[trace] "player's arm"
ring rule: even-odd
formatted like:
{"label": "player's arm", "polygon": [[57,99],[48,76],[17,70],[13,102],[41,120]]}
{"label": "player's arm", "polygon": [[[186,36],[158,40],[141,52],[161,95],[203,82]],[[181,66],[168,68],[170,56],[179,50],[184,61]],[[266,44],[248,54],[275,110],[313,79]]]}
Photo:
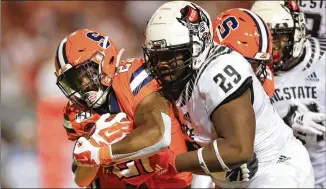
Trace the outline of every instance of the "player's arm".
{"label": "player's arm", "polygon": [[[209,174],[209,172],[218,172],[235,168],[249,161],[253,158],[254,151],[255,121],[255,116],[251,101],[253,101],[251,91],[253,73],[250,72],[250,65],[241,57],[235,58],[233,64],[228,61],[233,59],[226,54],[224,60],[220,61],[220,65],[206,68],[209,70],[203,78],[202,92],[206,98],[206,109],[210,114],[210,118],[215,128],[218,139],[198,150],[178,155],[176,158],[176,167],[179,172],[186,172],[188,171],[201,174],[204,173]],[[215,84],[208,79],[214,80],[218,74],[221,74],[220,79],[215,79]],[[225,85],[224,89],[220,87]],[[227,82],[231,84],[229,86]]]}
{"label": "player's arm", "polygon": [[137,159],[141,157],[148,157],[154,154],[164,148],[169,146],[171,141],[171,128],[170,109],[170,105],[168,101],[161,95],[157,92],[154,92],[144,98],[137,107],[134,118],[134,123],[137,127],[135,130],[120,141],[116,143],[112,144],[112,152],[114,161],[117,162]]}
{"label": "player's arm", "polygon": [[[80,115],[85,114],[86,116],[86,113],[82,113],[78,111],[76,111],[76,107],[68,102],[64,108],[64,115],[63,113],[64,120],[63,125],[66,131],[69,140],[75,141],[76,140],[81,136],[90,135],[86,132],[91,132],[91,126],[90,128],[86,128],[88,124],[94,122],[98,119],[98,115],[91,114],[90,116],[79,117],[78,122],[76,119],[80,113]],[[72,167],[72,172],[74,176],[74,180],[76,184],[80,187],[85,187],[89,185],[95,179],[99,169],[99,167],[84,167],[78,166],[73,160]]]}
{"label": "player's arm", "polygon": [[[241,96],[223,105],[213,112],[211,118],[219,138],[206,146],[202,150],[203,159],[210,172],[217,172],[225,170],[218,159],[216,153],[218,151],[220,157],[226,166],[230,169],[240,166],[240,165],[249,161],[253,158],[253,149],[255,130],[255,117],[250,100],[250,89],[247,89]],[[205,173],[200,165],[198,157],[198,151],[194,151],[182,154],[177,156],[176,161],[177,171],[182,172],[189,171],[200,174]],[[213,149],[215,144],[217,146],[217,150]]]}
{"label": "player's arm", "polygon": [[[171,142],[171,130],[170,105],[168,101],[158,93],[156,92],[157,90],[155,79],[148,75],[144,68],[140,66],[133,72],[132,76],[128,76],[127,80],[118,80],[116,77],[113,83],[113,87],[115,87],[115,82],[123,90],[116,90],[118,99],[124,99],[127,107],[123,108],[130,108],[130,111],[135,111],[134,116],[134,124],[136,128],[124,138],[116,143],[101,147],[98,151],[94,149],[94,153],[98,153],[98,163],[96,165],[102,164],[109,165],[115,164],[137,159],[151,156],[169,146]],[[74,154],[76,156],[83,151],[81,149],[83,145],[87,151],[89,146],[87,141],[81,138],[78,149]],[[116,124],[121,124],[118,119]],[[120,74],[128,74],[124,72]]]}
{"label": "player's arm", "polygon": [[73,160],[72,166],[72,170],[75,183],[80,187],[85,187],[89,185],[96,179],[98,172],[100,168],[100,166],[94,167],[90,167],[78,166]]}
{"label": "player's arm", "polygon": [[[92,181],[96,178],[98,171],[100,167],[86,167],[78,166],[73,160],[72,167],[72,171],[74,178],[75,183],[80,187],[85,187],[91,184]],[[72,125],[70,121],[66,119],[69,116],[65,116],[65,119],[64,125],[66,129],[67,132],[70,132],[70,133],[68,133],[68,137],[72,139],[74,138],[73,135],[70,134],[72,133],[77,133],[72,131],[74,131],[73,127],[71,127],[70,130],[67,130],[68,126],[71,125]],[[74,121],[73,124],[75,124]]]}
{"label": "player's arm", "polygon": [[100,168],[99,166],[97,167],[84,167],[76,165],[73,161],[72,169],[74,177],[74,180],[76,184],[80,187],[85,187],[91,184],[91,182],[95,179]]}

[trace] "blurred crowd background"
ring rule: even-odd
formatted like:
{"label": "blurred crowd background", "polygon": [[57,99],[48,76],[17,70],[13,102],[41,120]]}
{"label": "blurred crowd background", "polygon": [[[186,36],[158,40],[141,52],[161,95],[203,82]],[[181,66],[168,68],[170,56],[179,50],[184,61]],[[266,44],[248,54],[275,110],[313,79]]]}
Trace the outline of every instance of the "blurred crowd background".
{"label": "blurred crowd background", "polygon": [[[1,188],[32,187],[75,187],[70,171],[71,155],[71,145],[65,135],[65,131],[62,126],[62,107],[65,100],[63,95],[55,83],[56,79],[54,73],[54,57],[57,46],[64,37],[76,30],[86,28],[104,33],[110,36],[119,48],[125,48],[124,58],[138,57],[143,56],[141,46],[144,40],[143,34],[147,21],[158,7],[165,1],[98,1],[94,2],[86,1],[1,1],[1,8],[1,108],[0,112],[1,124]],[[193,1],[208,11],[212,18],[222,11],[237,7],[249,8],[253,1]],[[64,154],[56,149],[59,145]],[[52,182],[46,176],[52,178]],[[59,140],[65,141],[60,144]]]}

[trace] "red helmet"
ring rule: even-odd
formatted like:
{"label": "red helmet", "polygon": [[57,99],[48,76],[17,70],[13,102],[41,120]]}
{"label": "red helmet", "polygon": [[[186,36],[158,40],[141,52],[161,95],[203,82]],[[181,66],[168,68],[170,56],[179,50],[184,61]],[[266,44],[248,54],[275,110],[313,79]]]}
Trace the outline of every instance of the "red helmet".
{"label": "red helmet", "polygon": [[251,64],[258,78],[263,82],[266,77],[266,65],[270,64],[272,60],[272,38],[271,33],[267,26],[264,22],[259,16],[252,12],[248,10],[240,8],[235,9],[231,9],[224,12],[217,16],[213,23],[214,41],[218,43],[229,47],[243,55]]}
{"label": "red helmet", "polygon": [[88,107],[98,107],[105,102],[106,96],[111,85],[111,81],[114,76],[120,57],[115,46],[109,37],[99,33],[85,29],[79,30],[65,37],[60,43],[57,49],[55,59],[55,65],[57,80],[57,84],[66,96],[74,103],[79,106],[86,103]]}

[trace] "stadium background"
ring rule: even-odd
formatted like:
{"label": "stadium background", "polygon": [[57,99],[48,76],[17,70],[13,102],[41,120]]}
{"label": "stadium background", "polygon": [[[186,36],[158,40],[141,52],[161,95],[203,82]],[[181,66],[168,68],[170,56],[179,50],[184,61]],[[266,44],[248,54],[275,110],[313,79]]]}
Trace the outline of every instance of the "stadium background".
{"label": "stadium background", "polygon": [[[140,46],[144,40],[143,34],[147,21],[157,8],[165,2],[161,1],[99,1],[95,2],[75,1],[66,2],[62,1],[18,1],[1,1],[1,8],[1,106],[0,114],[1,122],[1,188],[32,187],[49,187],[53,188],[62,187],[76,187],[72,179],[72,175],[70,171],[72,147],[73,143],[67,140],[65,132],[62,126],[62,111],[65,98],[55,84],[54,67],[54,55],[58,44],[65,36],[78,29],[87,28],[107,34],[114,40],[118,48],[124,47],[126,50],[123,57],[137,57],[142,56],[142,51]],[[219,13],[230,8],[238,7],[249,8],[252,1],[243,2],[237,1],[220,2],[208,1],[193,1],[208,11],[213,18]]]}

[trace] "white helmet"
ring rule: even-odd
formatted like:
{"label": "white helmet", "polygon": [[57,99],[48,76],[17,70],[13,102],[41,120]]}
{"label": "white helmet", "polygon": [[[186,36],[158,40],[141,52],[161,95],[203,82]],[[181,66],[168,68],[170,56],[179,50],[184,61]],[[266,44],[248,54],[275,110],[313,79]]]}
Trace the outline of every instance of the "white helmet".
{"label": "white helmet", "polygon": [[[198,69],[205,60],[212,44],[213,44],[213,32],[210,17],[206,11],[197,5],[193,3],[185,1],[173,1],[164,4],[158,8],[149,21],[145,33],[145,41],[143,48],[148,69],[159,81],[164,86],[168,87],[174,91],[183,87],[190,77],[194,70]],[[159,63],[163,61],[170,63],[165,65],[165,71],[162,70],[162,64],[159,69]],[[177,63],[177,56],[181,54],[182,56],[182,63]],[[175,65],[172,64],[170,60],[175,60]],[[166,81],[165,77],[171,78]],[[166,56],[170,57],[169,61]]]}
{"label": "white helmet", "polygon": [[286,35],[290,38],[284,49],[284,56],[280,61],[274,62],[274,67],[276,72],[279,68],[280,69],[294,58],[298,58],[303,51],[304,43],[306,40],[306,34],[305,21],[304,14],[299,10],[299,6],[293,1],[256,1],[250,9],[262,18],[271,30],[273,37],[282,35]]}

